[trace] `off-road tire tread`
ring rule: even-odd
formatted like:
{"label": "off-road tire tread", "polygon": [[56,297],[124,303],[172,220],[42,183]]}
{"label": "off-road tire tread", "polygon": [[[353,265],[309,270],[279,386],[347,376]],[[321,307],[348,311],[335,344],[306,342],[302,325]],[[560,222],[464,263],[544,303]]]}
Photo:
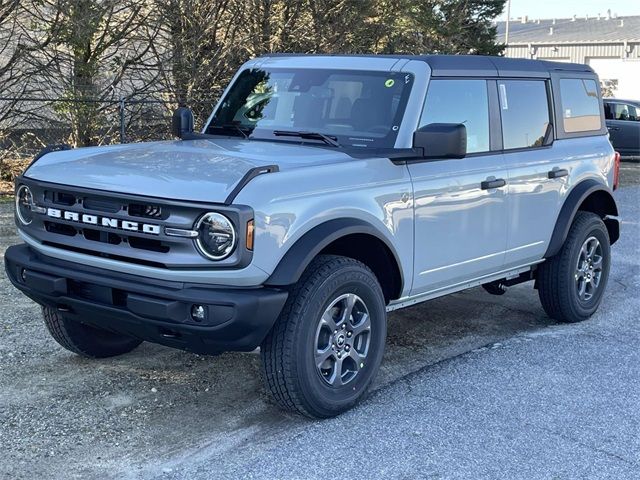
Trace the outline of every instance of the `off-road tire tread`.
{"label": "off-road tire tread", "polygon": [[574,319],[574,314],[565,300],[569,294],[569,289],[574,288],[573,283],[565,281],[563,273],[572,268],[575,259],[571,257],[571,249],[575,242],[581,241],[585,231],[590,225],[595,225],[599,222],[602,226],[602,230],[608,238],[608,232],[601,218],[595,213],[584,211],[578,211],[574,219],[562,248],[558,253],[541,264],[538,270],[538,293],[543,308],[549,317],[561,322],[573,323],[584,319]]}
{"label": "off-road tire tread", "polygon": [[79,338],[77,334],[75,339],[67,327],[67,321],[61,314],[50,308],[42,307],[42,311],[44,322],[50,334],[59,345],[68,350],[79,355],[89,358],[104,358],[118,355],[126,353],[134,349],[142,342],[138,340],[131,338],[127,345],[115,350],[104,348],[96,348],[96,344],[92,345],[89,338],[85,339]]}
{"label": "off-road tire tread", "polygon": [[318,418],[318,416],[306,408],[300,393],[295,387],[295,379],[297,371],[297,366],[292,357],[294,332],[298,324],[302,319],[301,311],[312,293],[331,273],[342,267],[355,266],[365,269],[375,278],[374,274],[366,265],[352,258],[332,255],[320,255],[313,260],[302,275],[299,281],[293,285],[288,298],[279,317],[274,326],[264,341],[261,348],[262,366],[262,373],[265,381],[276,403],[283,409],[299,413],[310,418]]}
{"label": "off-road tire tread", "polygon": [[49,332],[54,339],[58,343],[66,349],[80,355],[84,355],[86,354],[73,343],[68,335],[59,315],[53,310],[43,307],[42,310],[43,318],[46,326]]}

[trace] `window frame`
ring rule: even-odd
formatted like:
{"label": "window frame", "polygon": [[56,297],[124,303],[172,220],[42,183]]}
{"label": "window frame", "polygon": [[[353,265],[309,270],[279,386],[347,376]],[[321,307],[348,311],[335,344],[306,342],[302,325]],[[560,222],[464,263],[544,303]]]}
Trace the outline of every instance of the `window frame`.
{"label": "window frame", "polygon": [[[373,138],[377,140],[385,141],[392,139],[390,146],[360,147],[343,141],[340,148],[344,151],[361,152],[374,151],[382,149],[394,149],[397,143],[407,110],[410,104],[411,97],[415,90],[415,85],[418,74],[413,71],[400,71],[368,68],[364,69],[325,67],[313,68],[309,69],[299,66],[273,66],[260,63],[253,65],[249,65],[238,70],[225,89],[213,109],[202,129],[202,133],[212,135],[229,136],[222,133],[211,133],[209,130],[223,110],[224,105],[233,89],[244,74],[249,73],[253,70],[263,70],[271,72],[290,72],[312,70],[326,71],[341,75],[358,75],[384,78],[390,75],[405,76],[411,76],[411,84],[407,86],[405,81],[404,91],[402,95],[406,95],[406,99],[400,99],[396,113],[396,117],[390,121],[397,120],[398,130],[389,129],[389,133],[384,137]],[[301,139],[289,140],[270,134],[266,136],[253,136],[251,130],[250,139],[256,141],[271,141],[286,144],[300,143]],[[328,135],[337,137],[339,142],[341,137],[346,137],[350,135],[333,132],[320,132]],[[309,146],[327,147],[326,143],[308,143]],[[259,133],[270,130],[270,128],[260,128]],[[243,138],[235,133],[233,137]],[[391,122],[390,127],[395,126]]]}
{"label": "window frame", "polygon": [[[478,80],[485,81],[488,89],[490,151],[469,153],[464,158],[471,157],[532,151],[547,149],[553,147],[555,141],[564,139],[599,136],[608,134],[604,112],[604,103],[598,78],[594,73],[566,71],[551,71],[548,76],[508,76],[503,77],[491,75],[483,76],[479,75],[461,76],[445,76],[431,77],[428,82],[443,80]],[[498,86],[498,81],[544,81],[546,88],[549,119],[552,125],[551,138],[546,144],[535,147],[522,147],[510,149],[504,149],[502,125],[502,116],[499,97]],[[601,130],[565,133],[563,121],[559,79],[569,79],[586,79],[595,81],[599,100],[601,120]],[[427,98],[428,86],[420,110],[420,114],[415,129],[419,127]],[[449,160],[449,159],[417,159],[405,160],[410,163]]]}
{"label": "window frame", "polygon": [[[488,122],[489,150],[478,152],[467,153],[464,158],[491,155],[500,151],[502,144],[496,144],[494,139],[495,135],[493,103],[495,93],[489,84],[494,79],[483,76],[439,76],[437,77],[430,77],[423,101],[416,127],[416,131],[420,126],[425,109],[430,86],[433,82],[444,81],[465,81],[472,80],[485,82],[485,86],[487,90],[487,116]],[[442,159],[419,159],[419,161],[432,161],[453,160],[444,158]]]}
{"label": "window frame", "polygon": [[[604,103],[598,77],[594,73],[578,72],[551,71],[551,84],[554,94],[555,119],[557,135],[557,139],[564,139],[590,137],[609,134],[608,133],[604,111]],[[566,132],[564,129],[564,123],[562,113],[563,111],[560,84],[560,79],[568,79],[591,80],[596,83],[601,121],[601,129],[595,130],[576,132]]]}
{"label": "window frame", "polygon": [[[543,77],[500,77],[495,79],[496,99],[497,119],[500,135],[500,140],[503,153],[508,153],[529,151],[545,149],[551,148],[557,138],[557,127],[555,119],[555,110],[552,85],[549,78]],[[547,103],[548,121],[552,124],[551,138],[547,143],[539,146],[531,146],[519,147],[504,149],[504,135],[502,127],[502,111],[498,89],[499,89],[498,83],[503,82],[509,82],[511,81],[534,81],[543,82],[545,87]]]}
{"label": "window frame", "polygon": [[615,103],[607,100],[603,100],[604,112],[605,116],[604,114],[605,121],[609,121],[616,120],[613,118],[608,118],[606,114],[607,113],[607,109],[608,107],[611,112],[611,106]]}
{"label": "window frame", "polygon": [[[609,101],[603,102],[611,106],[620,105],[624,105],[628,107],[632,107],[635,109],[636,113],[640,112],[640,106],[627,101],[617,100],[615,101]],[[623,120],[615,118],[607,119],[605,115],[605,121],[610,121],[627,122],[636,123],[640,122],[640,120]]]}

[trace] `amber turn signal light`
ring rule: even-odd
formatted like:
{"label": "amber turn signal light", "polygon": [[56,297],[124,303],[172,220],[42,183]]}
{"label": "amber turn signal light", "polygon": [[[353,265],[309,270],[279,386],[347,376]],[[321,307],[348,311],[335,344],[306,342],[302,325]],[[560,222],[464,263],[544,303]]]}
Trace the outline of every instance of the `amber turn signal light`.
{"label": "amber turn signal light", "polygon": [[254,246],[254,221],[253,219],[247,222],[246,241],[246,248],[251,251],[253,250]]}

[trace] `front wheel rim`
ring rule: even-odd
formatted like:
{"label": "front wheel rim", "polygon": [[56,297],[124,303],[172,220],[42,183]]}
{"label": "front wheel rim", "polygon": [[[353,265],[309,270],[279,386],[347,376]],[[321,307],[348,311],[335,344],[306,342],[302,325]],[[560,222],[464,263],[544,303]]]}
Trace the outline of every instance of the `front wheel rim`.
{"label": "front wheel rim", "polygon": [[592,299],[600,287],[603,273],[603,253],[602,246],[599,241],[595,236],[590,236],[585,241],[580,249],[576,265],[575,274],[575,286],[578,297],[581,301],[586,302]]}
{"label": "front wheel rim", "polygon": [[324,382],[333,387],[338,387],[352,382],[366,365],[371,343],[371,320],[368,308],[362,299],[357,294],[347,293],[340,296],[333,300],[325,310],[321,317],[316,330],[314,346],[314,361],[317,370]]}

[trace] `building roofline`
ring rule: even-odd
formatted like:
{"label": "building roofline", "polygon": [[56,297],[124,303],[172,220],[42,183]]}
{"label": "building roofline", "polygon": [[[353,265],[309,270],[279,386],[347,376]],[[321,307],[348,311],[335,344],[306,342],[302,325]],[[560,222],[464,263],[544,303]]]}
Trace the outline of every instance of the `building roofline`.
{"label": "building roofline", "polygon": [[517,46],[540,45],[579,45],[583,44],[592,45],[615,44],[622,44],[629,43],[640,42],[640,38],[638,39],[612,40],[595,40],[573,41],[560,40],[556,41],[529,41],[525,42],[521,41],[514,42],[510,42],[505,46]]}

